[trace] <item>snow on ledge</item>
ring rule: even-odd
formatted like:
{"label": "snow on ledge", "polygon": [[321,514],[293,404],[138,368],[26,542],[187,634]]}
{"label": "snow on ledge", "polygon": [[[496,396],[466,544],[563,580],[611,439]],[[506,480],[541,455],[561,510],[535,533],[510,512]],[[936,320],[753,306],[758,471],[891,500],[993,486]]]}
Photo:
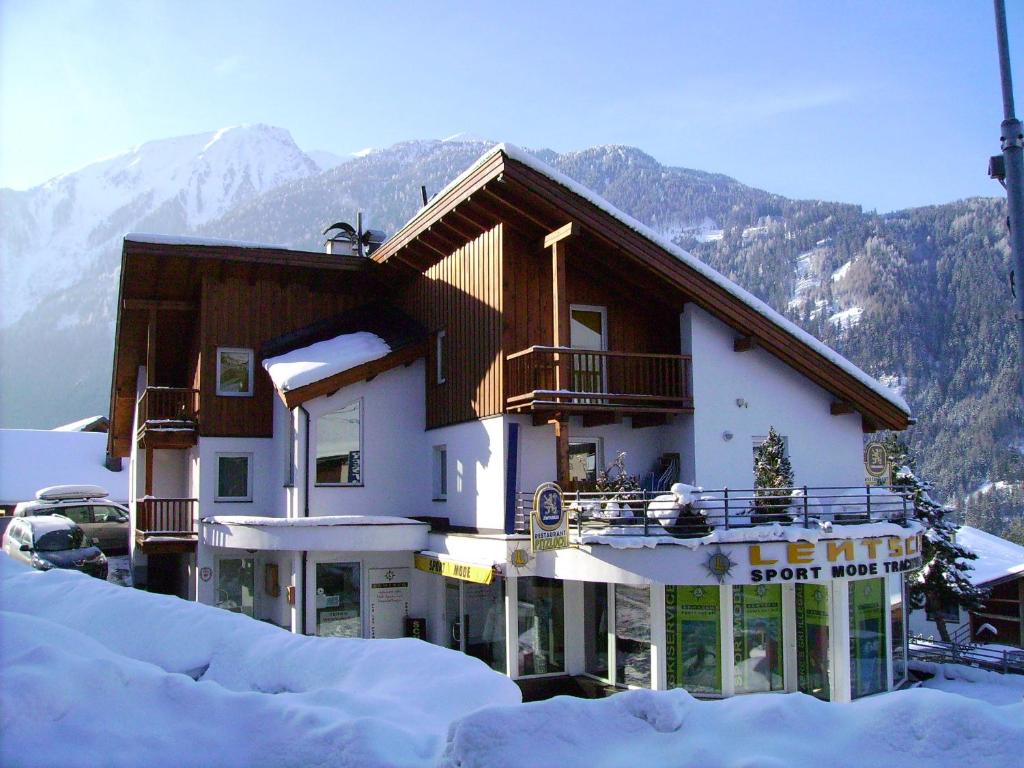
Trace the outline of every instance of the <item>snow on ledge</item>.
{"label": "snow on ledge", "polygon": [[754,526],[748,528],[716,529],[706,536],[697,538],[678,538],[651,525],[648,535],[632,535],[635,528],[623,526],[612,527],[601,533],[583,533],[578,542],[585,545],[601,544],[610,546],[614,549],[629,549],[652,548],[661,545],[681,546],[694,550],[705,545],[732,543],[750,543],[784,541],[788,542],[889,537],[905,537],[924,530],[919,523],[912,521],[905,526],[894,523],[879,522],[862,524],[833,526],[825,521],[812,529],[794,525],[784,526],[778,523]]}
{"label": "snow on ledge", "polygon": [[263,364],[277,389],[282,392],[287,392],[330,377],[385,356],[391,352],[391,347],[379,336],[367,331],[342,335],[265,360]]}
{"label": "snow on ledge", "polygon": [[791,335],[842,369],[877,394],[908,415],[912,412],[903,397],[868,374],[834,350],[783,316],[768,305],[711,267],[632,217],[620,210],[588,188],[580,184],[516,145],[504,143],[494,146],[435,196],[438,200],[499,153],[504,153],[508,158],[527,166],[589,202],[680,260],[724,289]]}
{"label": "snow on ledge", "polygon": [[183,245],[217,247],[231,247],[255,249],[295,250],[284,245],[214,238],[207,238],[188,235],[171,235],[152,233],[129,233],[125,235],[124,240],[133,242],[162,245]]}
{"label": "snow on ledge", "polygon": [[346,515],[294,518],[242,515],[218,515],[203,518],[202,523],[210,524],[269,527],[309,527],[332,526],[363,526],[412,525],[427,526],[427,523],[403,517],[376,515]]}

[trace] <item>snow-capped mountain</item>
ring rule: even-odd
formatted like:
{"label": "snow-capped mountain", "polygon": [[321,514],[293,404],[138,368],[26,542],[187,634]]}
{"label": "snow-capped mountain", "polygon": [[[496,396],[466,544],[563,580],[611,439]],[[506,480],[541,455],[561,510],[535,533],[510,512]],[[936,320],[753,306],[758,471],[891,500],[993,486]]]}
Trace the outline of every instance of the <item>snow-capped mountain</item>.
{"label": "snow-capped mountain", "polygon": [[116,271],[120,239],[126,231],[143,229],[178,234],[221,216],[229,210],[284,183],[319,173],[319,166],[296,146],[287,130],[263,125],[254,125],[150,142],[58,177],[27,191],[2,190],[0,286],[0,325],[8,326],[54,291],[66,288],[87,273],[105,281]]}

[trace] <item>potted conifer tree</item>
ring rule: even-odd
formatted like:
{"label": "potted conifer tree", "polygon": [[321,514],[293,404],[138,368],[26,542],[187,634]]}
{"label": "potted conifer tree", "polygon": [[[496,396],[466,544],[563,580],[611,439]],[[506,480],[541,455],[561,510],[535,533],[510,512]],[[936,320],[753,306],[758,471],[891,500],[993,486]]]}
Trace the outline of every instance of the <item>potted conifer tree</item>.
{"label": "potted conifer tree", "polygon": [[755,451],[754,467],[755,479],[755,499],[751,519],[752,523],[783,522],[790,522],[791,518],[788,513],[790,502],[790,495],[794,482],[794,473],[785,449],[785,441],[771,426],[767,438]]}

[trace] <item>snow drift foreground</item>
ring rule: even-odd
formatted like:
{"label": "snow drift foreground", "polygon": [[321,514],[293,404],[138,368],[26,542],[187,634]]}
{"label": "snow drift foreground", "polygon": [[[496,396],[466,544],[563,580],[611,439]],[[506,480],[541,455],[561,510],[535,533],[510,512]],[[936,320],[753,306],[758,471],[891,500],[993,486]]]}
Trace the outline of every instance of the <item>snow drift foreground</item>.
{"label": "snow drift foreground", "polygon": [[135,591],[67,571],[37,572],[0,555],[0,766],[170,766],[418,766],[438,761],[450,722],[488,704],[515,704],[521,699],[517,686],[473,658],[416,640],[354,640],[302,637],[239,615],[174,598]]}
{"label": "snow drift foreground", "polygon": [[702,703],[682,690],[664,692],[630,691],[597,702],[561,697],[544,702],[480,710],[452,726],[444,764],[461,768],[543,766],[602,768],[606,766],[685,766],[751,768],[857,768],[890,766],[1018,768],[1024,748],[1024,702],[1000,707],[938,690],[916,689],[875,696],[848,705],[830,704],[802,694],[758,694]]}

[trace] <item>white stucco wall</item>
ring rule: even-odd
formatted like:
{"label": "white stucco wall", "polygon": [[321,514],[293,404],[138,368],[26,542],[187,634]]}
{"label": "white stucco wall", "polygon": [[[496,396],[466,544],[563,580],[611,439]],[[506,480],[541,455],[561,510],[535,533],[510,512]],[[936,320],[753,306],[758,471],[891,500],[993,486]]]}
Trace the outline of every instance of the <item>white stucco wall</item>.
{"label": "white stucco wall", "polygon": [[[444,502],[431,502],[431,511],[424,513],[449,518],[450,524],[483,528],[502,529],[504,524],[504,486],[506,441],[505,416],[495,417],[431,430],[423,434],[424,443],[423,452],[430,461],[428,468],[433,473],[433,446],[444,445],[447,451],[447,464],[448,492]],[[432,485],[427,488],[428,498],[432,497]]]}
{"label": "white stucco wall", "polygon": [[180,449],[162,449],[153,451],[154,472],[153,495],[158,498],[188,498],[190,490],[189,481],[189,459],[188,452]]}
{"label": "white stucco wall", "polygon": [[[274,472],[275,456],[272,438],[240,438],[202,437],[198,439],[197,450],[199,465],[199,513],[201,517],[216,515],[243,515],[284,516],[283,490],[280,481],[280,472]],[[251,454],[249,471],[252,490],[252,500],[248,502],[216,502],[218,457],[221,453],[240,453]]]}
{"label": "white stucco wall", "polygon": [[[690,303],[682,318],[684,345],[693,355],[694,435],[694,472],[696,483],[707,488],[751,488],[753,483],[753,437],[767,435],[770,426],[786,438],[797,485],[846,487],[864,485],[863,437],[860,414],[830,415],[831,395],[788,366],[761,349],[738,353],[733,350],[735,332]],[[722,438],[726,430],[734,435],[730,441]],[[742,407],[737,406],[738,398],[747,403]]]}

